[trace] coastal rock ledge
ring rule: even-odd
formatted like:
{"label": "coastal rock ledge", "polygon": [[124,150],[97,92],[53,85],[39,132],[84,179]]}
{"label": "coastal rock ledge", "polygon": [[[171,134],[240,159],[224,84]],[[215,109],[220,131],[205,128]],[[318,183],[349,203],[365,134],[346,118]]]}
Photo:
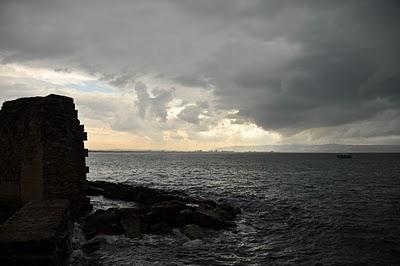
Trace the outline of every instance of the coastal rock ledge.
{"label": "coastal rock ledge", "polygon": [[63,265],[63,261],[68,255],[71,249],[70,242],[72,227],[72,220],[70,216],[70,201],[65,199],[45,199],[47,200],[33,201],[29,202],[25,206],[15,213],[4,223],[0,225],[0,265]]}
{"label": "coastal rock ledge", "polygon": [[233,221],[241,211],[239,207],[236,207],[223,200],[217,202],[206,198],[190,196],[181,191],[167,191],[140,186],[135,186],[119,183],[113,183],[102,181],[88,181],[87,186],[87,194],[93,196],[101,195],[110,199],[128,201],[137,203],[136,208],[112,208],[105,210],[98,210],[86,217],[83,226],[83,232],[86,238],[90,239],[99,234],[116,235],[124,234],[129,237],[134,238],[140,238],[142,234],[164,234],[171,233],[173,228],[180,228],[181,232],[191,239],[201,238],[206,235],[207,230],[218,230],[237,226]]}

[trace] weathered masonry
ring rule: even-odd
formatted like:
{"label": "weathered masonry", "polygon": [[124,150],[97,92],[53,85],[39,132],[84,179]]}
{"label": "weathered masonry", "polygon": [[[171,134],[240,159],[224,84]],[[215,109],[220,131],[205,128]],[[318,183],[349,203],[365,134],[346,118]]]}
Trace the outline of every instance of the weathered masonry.
{"label": "weathered masonry", "polygon": [[70,240],[72,224],[69,214],[69,200],[49,199],[50,200],[32,201],[27,204],[6,221],[0,228],[0,265],[63,265],[63,261],[70,251]]}
{"label": "weathered masonry", "polygon": [[69,199],[74,210],[86,209],[90,204],[84,189],[88,169],[85,163],[85,159],[88,155],[88,151],[84,147],[84,142],[87,138],[87,134],[78,119],[78,114],[72,98],[52,94],[45,97],[22,98],[4,103],[0,112],[0,205],[18,207],[32,200],[53,199]]}

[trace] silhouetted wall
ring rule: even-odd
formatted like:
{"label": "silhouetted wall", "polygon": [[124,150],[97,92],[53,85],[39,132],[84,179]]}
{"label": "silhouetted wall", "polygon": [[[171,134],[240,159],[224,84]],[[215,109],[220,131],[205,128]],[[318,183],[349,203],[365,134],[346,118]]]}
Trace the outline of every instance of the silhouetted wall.
{"label": "silhouetted wall", "polygon": [[87,135],[79,121],[72,98],[52,94],[45,97],[22,98],[4,103],[0,112],[0,205],[17,206],[36,199],[66,198],[71,200],[75,208],[85,208],[90,204],[83,189],[86,179],[87,168],[85,162],[85,158],[88,154],[83,141],[87,139]]}

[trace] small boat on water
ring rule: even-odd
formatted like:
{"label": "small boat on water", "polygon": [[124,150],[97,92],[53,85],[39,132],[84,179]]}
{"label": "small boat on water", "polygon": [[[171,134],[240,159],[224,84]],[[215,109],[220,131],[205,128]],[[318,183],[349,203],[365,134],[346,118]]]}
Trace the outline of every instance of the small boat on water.
{"label": "small boat on water", "polygon": [[352,158],[352,155],[350,154],[338,154],[335,156],[339,159],[348,159]]}

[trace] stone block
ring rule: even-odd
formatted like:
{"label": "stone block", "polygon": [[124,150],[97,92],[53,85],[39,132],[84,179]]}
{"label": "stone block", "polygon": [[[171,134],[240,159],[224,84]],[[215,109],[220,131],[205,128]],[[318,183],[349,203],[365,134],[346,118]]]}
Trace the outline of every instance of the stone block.
{"label": "stone block", "polygon": [[63,261],[70,251],[70,236],[72,225],[69,216],[69,210],[70,204],[69,200],[45,200],[41,201],[34,201],[27,204],[0,226],[0,261],[5,265],[59,265]]}

